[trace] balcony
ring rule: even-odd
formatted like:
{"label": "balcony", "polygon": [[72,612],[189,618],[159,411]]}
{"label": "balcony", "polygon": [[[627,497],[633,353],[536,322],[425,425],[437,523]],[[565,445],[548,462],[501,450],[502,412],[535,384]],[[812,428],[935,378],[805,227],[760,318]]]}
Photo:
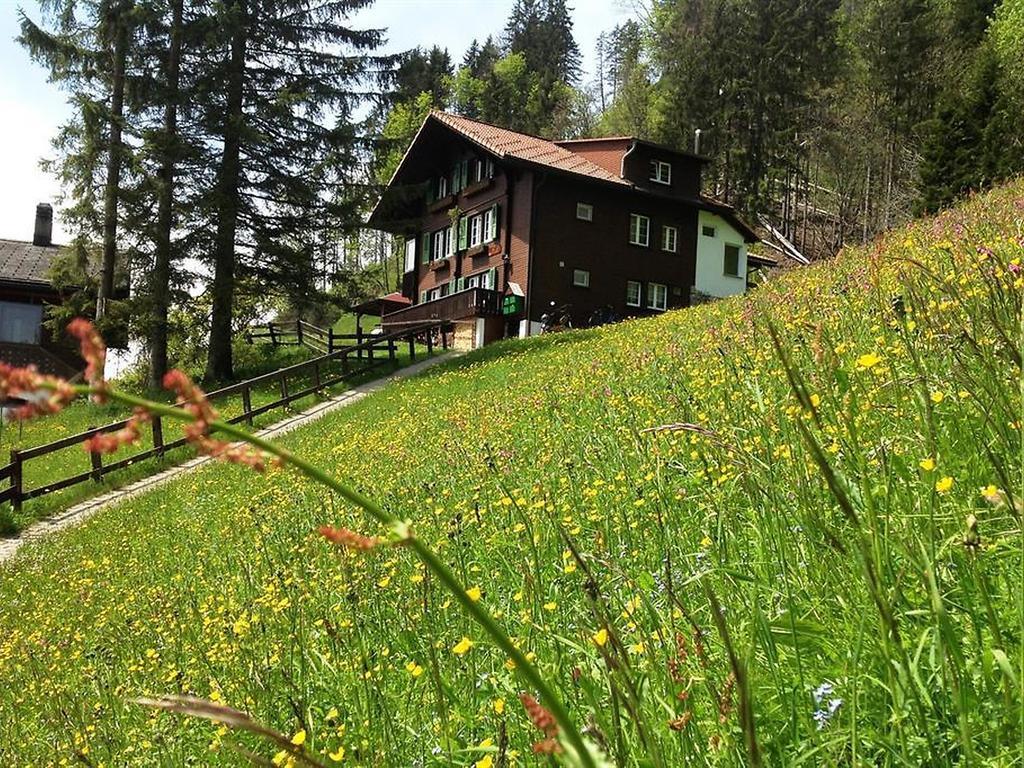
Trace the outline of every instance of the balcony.
{"label": "balcony", "polygon": [[470,288],[438,299],[411,306],[383,316],[380,324],[386,329],[439,320],[456,320],[468,318],[501,316],[502,297],[499,291],[480,288]]}

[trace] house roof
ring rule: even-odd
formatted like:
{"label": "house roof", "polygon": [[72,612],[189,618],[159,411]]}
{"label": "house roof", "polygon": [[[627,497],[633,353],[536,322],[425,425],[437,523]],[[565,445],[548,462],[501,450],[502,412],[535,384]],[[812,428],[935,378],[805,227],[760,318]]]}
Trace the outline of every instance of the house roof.
{"label": "house roof", "polygon": [[630,183],[580,155],[569,150],[552,141],[531,135],[513,131],[472,119],[445,112],[434,111],[431,116],[501,158],[510,159],[546,166],[566,172],[592,177],[603,181],[630,186]]}
{"label": "house roof", "polygon": [[[579,176],[643,193],[664,196],[659,192],[642,189],[630,181],[568,148],[574,145],[625,142],[633,142],[657,148],[665,148],[630,136],[554,141],[504,128],[470,118],[434,109],[427,116],[388,183],[390,190],[410,161],[412,152],[420,137],[432,123],[442,125],[502,160],[525,163]],[[746,224],[731,206],[701,196],[696,199],[674,198],[691,205],[711,210],[728,219],[743,235],[748,242],[757,242],[759,238],[752,228]],[[368,218],[371,224],[377,219],[383,200],[383,195]],[[689,156],[706,163],[706,158],[683,151],[670,150],[678,154]]]}
{"label": "house roof", "polygon": [[50,286],[49,272],[50,264],[60,250],[60,246],[38,246],[28,242],[0,239],[0,281],[11,283],[23,283],[36,286]]}

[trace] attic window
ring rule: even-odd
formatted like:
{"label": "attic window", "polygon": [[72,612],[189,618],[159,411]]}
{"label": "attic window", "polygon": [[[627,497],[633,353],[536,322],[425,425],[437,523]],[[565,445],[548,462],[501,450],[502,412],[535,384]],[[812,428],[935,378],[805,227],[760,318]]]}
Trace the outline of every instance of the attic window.
{"label": "attic window", "polygon": [[702,225],[702,235],[706,237],[714,238],[716,235],[716,230],[714,226],[706,225]]}
{"label": "attic window", "polygon": [[667,162],[656,160],[650,161],[650,180],[660,184],[671,185],[671,164]]}
{"label": "attic window", "polygon": [[435,198],[439,200],[446,197],[448,194],[448,179],[446,175],[441,175],[436,179]]}
{"label": "attic window", "polygon": [[579,202],[578,201],[576,211],[576,218],[583,221],[593,221],[593,206],[587,203]]}

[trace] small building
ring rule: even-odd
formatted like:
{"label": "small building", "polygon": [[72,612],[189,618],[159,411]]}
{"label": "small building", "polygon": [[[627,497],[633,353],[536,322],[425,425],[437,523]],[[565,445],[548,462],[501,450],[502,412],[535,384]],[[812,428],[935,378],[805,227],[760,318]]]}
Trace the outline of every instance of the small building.
{"label": "small building", "polygon": [[732,208],[701,195],[701,174],[706,158],[632,137],[551,141],[435,110],[425,120],[369,218],[368,225],[405,238],[405,260],[402,293],[414,304],[382,317],[384,329],[436,319],[453,320],[459,346],[478,346],[503,337],[532,335],[540,331],[543,314],[554,311],[569,316],[576,327],[601,319],[652,314],[692,304],[691,297],[722,297],[745,292],[748,272],[747,246],[759,238]]}
{"label": "small building", "polygon": [[0,239],[0,361],[17,366],[35,365],[41,372],[68,377],[80,372],[85,364],[64,339],[53,338],[44,324],[46,305],[62,302],[65,298],[49,278],[51,264],[61,249],[52,242],[53,209],[49,204],[39,204],[36,209],[33,241],[19,241]]}

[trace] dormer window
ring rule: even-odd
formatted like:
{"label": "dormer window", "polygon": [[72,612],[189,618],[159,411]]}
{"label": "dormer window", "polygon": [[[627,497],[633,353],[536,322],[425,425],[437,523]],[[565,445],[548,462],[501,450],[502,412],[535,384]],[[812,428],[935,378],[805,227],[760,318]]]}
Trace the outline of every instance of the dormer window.
{"label": "dormer window", "polygon": [[671,164],[667,162],[656,160],[650,161],[650,180],[656,183],[667,185],[671,185]]}

